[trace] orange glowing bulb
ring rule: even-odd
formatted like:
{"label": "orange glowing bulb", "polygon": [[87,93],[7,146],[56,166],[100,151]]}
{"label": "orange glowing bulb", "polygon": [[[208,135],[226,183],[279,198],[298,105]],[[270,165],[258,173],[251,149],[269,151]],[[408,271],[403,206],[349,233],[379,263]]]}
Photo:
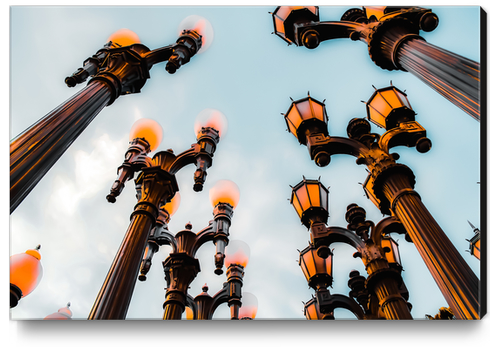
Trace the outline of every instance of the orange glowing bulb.
{"label": "orange glowing bulb", "polygon": [[133,125],[130,131],[129,140],[131,141],[136,138],[143,138],[150,143],[150,150],[152,151],[156,149],[159,145],[163,137],[163,130],[159,123],[152,119],[143,118],[136,121]]}
{"label": "orange glowing bulb", "polygon": [[201,49],[196,53],[199,54],[207,50],[211,44],[214,38],[214,31],[210,22],[206,19],[200,16],[196,15],[192,15],[185,18],[180,24],[178,28],[178,35],[180,35],[183,30],[193,30],[197,32],[201,35],[202,45]]}
{"label": "orange glowing bulb", "polygon": [[164,206],[164,208],[169,214],[171,216],[177,211],[180,205],[181,197],[179,192],[176,192],[176,193],[170,202],[166,203]]}
{"label": "orange glowing bulb", "polygon": [[186,319],[189,320],[193,320],[194,314],[191,308],[186,306],[185,309]]}
{"label": "orange glowing bulb", "polygon": [[258,308],[258,301],[256,297],[256,296],[251,293],[247,292],[243,292],[241,302],[242,300],[242,305],[239,309],[239,319],[246,318],[250,318],[255,319]]}
{"label": "orange glowing bulb", "polygon": [[41,256],[37,249],[32,249],[23,253],[14,255],[10,257],[10,283],[18,287],[22,292],[22,297],[25,297],[35,289],[41,280],[43,275],[43,268],[41,262],[40,263]]}
{"label": "orange glowing bulb", "polygon": [[111,49],[112,48],[128,46],[129,46],[136,43],[140,43],[140,40],[137,34],[130,30],[125,28],[123,28],[115,32],[109,37],[108,41],[112,41]]}
{"label": "orange glowing bulb", "polygon": [[208,108],[201,111],[196,118],[194,126],[194,131],[196,136],[202,127],[209,127],[213,128],[218,131],[221,139],[225,135],[228,127],[227,117],[221,112],[215,109]]}
{"label": "orange glowing bulb", "polygon": [[250,248],[245,242],[237,240],[232,240],[228,245],[225,250],[225,256],[224,263],[225,267],[229,267],[229,265],[233,264],[237,264],[241,265],[245,268],[247,266],[250,254]]}
{"label": "orange glowing bulb", "polygon": [[72,311],[69,309],[70,305],[70,303],[68,303],[66,307],[59,309],[58,312],[51,314],[45,317],[44,320],[71,320],[72,315]]}
{"label": "orange glowing bulb", "polygon": [[231,205],[234,209],[237,205],[239,201],[240,197],[240,192],[238,187],[233,181],[227,180],[220,180],[211,188],[209,192],[209,196],[211,203],[213,207],[220,203],[227,203]]}

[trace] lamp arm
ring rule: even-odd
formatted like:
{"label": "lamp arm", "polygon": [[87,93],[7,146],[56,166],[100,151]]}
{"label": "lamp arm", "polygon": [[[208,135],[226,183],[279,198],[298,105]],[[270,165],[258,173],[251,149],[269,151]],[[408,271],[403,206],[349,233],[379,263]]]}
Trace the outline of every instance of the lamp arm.
{"label": "lamp arm", "polygon": [[176,43],[170,45],[152,50],[146,53],[142,54],[142,56],[146,61],[148,67],[150,70],[152,66],[161,62],[166,61],[170,58],[172,54],[174,49],[177,45]]}
{"label": "lamp arm", "polygon": [[388,154],[390,149],[397,146],[416,147],[418,151],[424,153],[428,151],[431,146],[431,142],[426,136],[426,131],[417,121],[410,121],[401,123],[396,127],[384,133],[379,140],[379,147]]}
{"label": "lamp arm", "polygon": [[210,311],[210,318],[211,320],[213,316],[216,309],[222,304],[228,302],[229,296],[228,291],[229,293],[229,285],[228,281],[223,283],[223,288],[214,295],[213,298],[212,305]]}
{"label": "lamp arm", "polygon": [[366,319],[365,314],[363,310],[359,304],[353,299],[347,296],[340,294],[331,295],[333,303],[329,306],[329,310],[333,311],[336,308],[343,308],[348,310],[354,314],[360,321]]}
{"label": "lamp arm", "polygon": [[325,241],[324,245],[328,247],[335,242],[339,242],[343,243],[348,244],[357,250],[357,251],[362,253],[366,248],[364,241],[351,231],[341,227],[327,227],[327,232],[325,236]]}
{"label": "lamp arm", "polygon": [[354,33],[359,33],[363,37],[367,35],[368,25],[360,23],[348,21],[333,22],[327,21],[325,22],[312,22],[297,24],[296,29],[297,33],[296,37],[300,40],[300,45],[305,45],[305,41],[308,35],[314,32],[318,35],[319,41],[318,43],[328,40],[343,38],[350,38],[354,39]]}
{"label": "lamp arm", "polygon": [[86,81],[88,77],[92,76],[98,73],[100,68],[105,60],[109,54],[109,50],[105,48],[100,50],[96,54],[91,57],[86,59],[83,64],[83,68],[78,68],[73,74],[65,78],[65,84],[69,87],[73,87]]}
{"label": "lamp arm", "polygon": [[[334,136],[327,136],[318,133],[307,137],[307,144],[310,154],[311,159],[314,160],[318,164],[317,158],[324,156],[328,156],[329,157],[336,154],[347,154],[363,160],[369,158],[370,148],[361,142],[354,139]],[[325,164],[320,166],[325,166],[329,164],[329,159]]]}
{"label": "lamp arm", "polygon": [[372,233],[371,238],[377,246],[381,248],[381,236],[392,233],[407,234],[406,230],[403,225],[400,221],[396,216],[392,216],[384,219],[379,222],[373,229]]}

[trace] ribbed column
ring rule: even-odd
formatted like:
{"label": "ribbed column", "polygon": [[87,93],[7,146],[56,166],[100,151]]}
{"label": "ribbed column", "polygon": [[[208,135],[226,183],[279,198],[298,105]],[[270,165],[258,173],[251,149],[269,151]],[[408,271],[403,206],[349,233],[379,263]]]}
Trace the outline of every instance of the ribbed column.
{"label": "ribbed column", "polygon": [[410,181],[407,176],[401,173],[396,173],[386,177],[383,183],[383,192],[392,206],[392,210],[402,223],[440,289],[444,297],[458,319],[479,319],[479,280],[423,204],[418,194],[414,191]]}
{"label": "ribbed column", "polygon": [[111,90],[108,84],[100,81],[93,81],[79,92],[45,116],[11,141],[10,148],[10,212],[11,214],[30,192],[97,115],[109,102],[111,97]]}
{"label": "ribbed column", "polygon": [[399,285],[395,278],[387,277],[380,281],[375,286],[374,291],[378,299],[379,305],[387,320],[398,320],[413,319],[412,317],[406,301],[400,294]]}
{"label": "ribbed column", "polygon": [[114,319],[125,319],[129,307],[140,265],[150,231],[153,225],[152,220],[148,215],[141,214],[133,217],[120,247],[116,255],[88,318],[89,320]]}
{"label": "ribbed column", "polygon": [[416,76],[433,89],[478,121],[480,121],[480,64],[458,55],[428,43],[419,38],[415,38],[404,41],[399,48],[397,52],[397,62],[402,68]]}

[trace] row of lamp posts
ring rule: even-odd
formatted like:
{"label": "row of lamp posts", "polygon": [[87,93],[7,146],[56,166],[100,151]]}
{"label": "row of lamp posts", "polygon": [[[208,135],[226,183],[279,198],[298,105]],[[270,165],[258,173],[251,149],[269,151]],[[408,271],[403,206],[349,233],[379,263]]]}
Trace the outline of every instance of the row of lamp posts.
{"label": "row of lamp posts", "polygon": [[[399,146],[415,147],[419,152],[424,153],[430,150],[431,142],[426,136],[426,131],[415,119],[415,113],[412,109],[405,93],[393,86],[380,89],[378,88],[366,104],[368,118],[355,118],[350,121],[347,128],[348,138],[332,136],[328,133],[328,119],[324,104],[314,99],[310,96],[293,102],[284,117],[289,131],[296,137],[300,144],[307,146],[311,159],[320,167],[328,166],[333,154],[346,154],[356,157],[356,163],[367,167],[369,174],[363,185],[365,193],[382,213],[396,219],[396,224],[403,226],[409,240],[413,242],[457,319],[478,319],[480,314],[479,295],[480,281],[423,204],[420,195],[414,190],[415,176],[408,166],[397,163],[398,154],[390,153],[390,149]],[[383,250],[378,247],[370,248],[352,240],[351,234],[345,231],[334,233],[325,227],[327,212],[326,206],[319,205],[322,200],[320,196],[326,196],[326,191],[319,190],[313,199],[316,204],[304,205],[294,191],[306,189],[304,184],[294,188],[291,201],[306,226],[310,228],[313,247],[319,247],[317,253],[324,257],[329,253],[324,247],[334,240],[341,240],[350,244],[357,248],[369,274],[372,275],[371,260],[382,256]],[[370,223],[362,222],[363,227],[359,230],[354,227],[350,219],[348,207],[347,220],[365,244],[379,245],[380,241],[369,237],[368,228]],[[387,318],[407,317],[406,307],[401,304],[394,315],[385,314]],[[311,206],[324,209],[323,213],[307,213],[299,206]],[[370,121],[387,130],[381,135],[371,132]],[[385,303],[379,296],[378,301]]]}
{"label": "row of lamp posts", "polygon": [[[479,280],[430,214],[414,189],[415,177],[410,168],[395,161],[400,157],[389,149],[402,145],[415,148],[423,154],[432,147],[425,130],[418,122],[405,94],[394,86],[376,90],[367,104],[368,120],[387,130],[382,136],[371,132],[369,121],[359,118],[352,119],[347,126],[348,138],[329,136],[325,105],[310,97],[293,102],[285,117],[288,129],[309,151],[311,159],[320,167],[328,165],[332,154],[349,154],[357,158],[356,163],[368,166],[369,174],[363,186],[368,197],[383,213],[392,216],[376,224],[365,219],[365,211],[357,205],[348,205],[346,215],[348,228],[326,227],[328,212],[326,201],[329,192],[318,181],[305,180],[294,188],[291,200],[303,223],[311,231],[311,245],[300,253],[300,264],[310,286],[316,290],[316,298],[305,305],[306,317],[333,318],[333,309],[337,307],[349,308],[359,319],[411,319],[408,293],[400,276],[401,265],[397,248],[389,233],[403,233],[416,247],[456,317],[460,319],[479,319]],[[107,200],[112,203],[136,172],[142,171],[135,180],[138,199],[126,234],[88,319],[125,319],[137,276],[144,281],[153,255],[163,243],[172,246],[172,251],[163,265],[168,286],[164,308],[164,319],[179,319],[187,306],[195,319],[209,319],[219,303],[228,302],[232,319],[238,319],[244,265],[237,263],[228,264],[227,281],[214,297],[207,295],[207,286],[203,286],[203,293],[193,298],[187,294],[187,290],[200,268],[194,252],[205,242],[212,240],[216,246],[216,273],[221,274],[234,203],[217,201],[214,207],[214,221],[195,235],[190,224],[174,236],[167,231],[171,201],[179,189],[174,174],[187,164],[196,164],[194,191],[201,191],[219,139],[219,130],[212,127],[202,127],[197,135],[197,142],[188,150],[176,156],[172,150],[158,152],[151,159],[147,154],[158,145],[150,144],[148,133],[134,136]],[[419,34],[419,30],[432,31],[437,27],[438,18],[431,10],[415,7],[367,7],[347,11],[338,22],[320,22],[318,7],[280,6],[272,13],[275,33],[287,42],[313,49],[323,41],[336,38],[347,38],[364,41],[375,64],[384,69],[409,71],[478,121],[480,117],[479,83],[479,64],[429,44]],[[115,37],[64,81],[70,88],[91,78],[86,87],[11,141],[11,213],[102,109],[115,101],[119,96],[139,92],[144,85],[153,65],[167,60],[166,71],[174,73],[202,48],[202,37],[198,31],[185,29],[175,44],[151,51],[134,37],[127,42]],[[332,284],[333,255],[329,247],[334,242],[345,242],[357,249],[356,255],[362,259],[369,276],[366,280],[356,271],[351,272],[349,286],[352,290],[350,297],[330,293],[327,288]],[[11,308],[36,285],[25,289],[11,281]],[[472,254],[479,258],[479,230],[470,242]],[[31,250],[26,255],[40,261],[39,251]],[[320,194],[312,200],[313,189]]]}

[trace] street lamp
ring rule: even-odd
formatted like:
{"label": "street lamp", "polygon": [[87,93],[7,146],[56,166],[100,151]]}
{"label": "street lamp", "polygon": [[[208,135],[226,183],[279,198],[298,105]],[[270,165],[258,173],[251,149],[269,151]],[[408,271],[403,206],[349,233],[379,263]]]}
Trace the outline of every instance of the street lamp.
{"label": "street lamp", "polygon": [[30,249],[23,253],[14,255],[10,257],[10,308],[16,307],[20,299],[30,294],[37,286],[41,280],[43,275],[43,268],[41,262],[40,263],[41,257],[39,250],[41,246],[39,245],[34,249]]}
{"label": "street lamp", "polygon": [[321,22],[319,18],[319,8],[315,6],[279,6],[272,14],[275,34],[288,43],[312,49],[317,48],[322,41],[340,38],[349,38],[355,41],[360,40],[367,44],[369,54],[374,63],[383,69],[407,71],[413,74],[433,89],[478,121],[480,121],[480,64],[468,59],[428,43],[419,34],[420,29],[429,33],[438,26],[438,17],[429,9],[413,7],[367,6],[361,8],[353,8],[345,12],[340,21]]}
{"label": "street lamp", "polygon": [[[244,269],[248,263],[249,255],[248,245],[241,241],[233,240],[226,250],[225,265],[227,268],[227,281],[223,284],[223,288],[212,297],[207,293],[208,289],[207,284],[202,287],[203,292],[194,298],[187,294],[186,309],[187,319],[202,320],[211,320],[216,309],[223,303],[227,303],[230,308],[230,315],[232,320],[243,319],[253,319],[256,308],[249,307],[254,302],[246,302],[247,307],[242,307],[242,292]],[[253,300],[253,295],[247,293],[247,301]],[[169,319],[181,319],[176,316]]]}
{"label": "street lamp", "polygon": [[67,303],[66,307],[61,308],[55,313],[53,313],[45,317],[44,320],[72,320],[72,312],[69,307],[72,305],[69,303]]}
{"label": "street lamp", "polygon": [[[478,319],[480,309],[479,300],[479,280],[424,205],[418,193],[413,189],[415,185],[415,176],[408,166],[397,164],[398,154],[390,153],[390,149],[397,146],[415,147],[421,153],[427,152],[431,146],[431,142],[426,136],[426,131],[420,124],[407,115],[411,113],[408,102],[392,103],[384,110],[379,110],[378,101],[384,94],[377,91],[367,104],[368,110],[378,110],[380,115],[377,119],[379,124],[383,124],[387,131],[382,135],[371,133],[370,124],[366,119],[355,118],[350,121],[347,128],[348,138],[330,136],[326,130],[313,134],[310,129],[316,129],[316,125],[310,125],[311,120],[307,118],[297,129],[302,129],[302,133],[293,133],[299,141],[307,146],[311,157],[319,167],[328,165],[332,154],[348,154],[357,158],[356,163],[366,165],[370,173],[363,186],[367,196],[380,210],[383,214],[396,216],[406,230],[409,238],[415,245],[449,305],[458,319]],[[387,90],[392,95],[401,95],[395,87]],[[285,114],[286,121],[288,125],[288,114]],[[306,141],[299,140],[304,137]],[[375,116],[370,114],[371,119]]]}
{"label": "street lamp", "polygon": [[167,61],[166,69],[168,73],[173,74],[201,49],[203,28],[186,28],[181,31],[176,43],[153,50],[140,43],[137,35],[125,29],[111,37],[108,43],[94,55],[86,60],[81,68],[64,80],[70,88],[89,79],[87,85],[75,95],[49,113],[11,141],[10,146],[10,212],[11,214],[55,163],[105,106],[111,105],[119,96],[140,92],[146,81],[150,76],[149,72],[153,65]]}
{"label": "street lamp", "polygon": [[[310,287],[315,289],[318,306],[321,313],[326,313],[334,300],[327,289],[332,283],[333,255],[329,247],[332,243],[339,242],[346,243],[358,250],[353,256],[361,258],[369,275],[366,285],[368,294],[374,297],[371,302],[376,300],[380,305],[383,315],[388,319],[412,319],[410,312],[410,306],[400,292],[403,281],[401,275],[401,263],[397,269],[392,269],[384,252],[389,252],[394,259],[399,259],[398,249],[393,247],[391,243],[383,243],[383,238],[387,239],[388,232],[405,232],[399,228],[399,222],[392,218],[382,223],[378,226],[371,221],[365,219],[366,215],[365,210],[353,203],[347,207],[346,219],[348,223],[347,229],[339,227],[326,227],[326,220],[320,217],[315,219],[315,215],[325,215],[326,204],[320,208],[322,189],[309,190],[309,200],[314,202],[307,211],[302,212],[294,204],[295,199],[290,199],[304,226],[310,230],[311,241],[316,245],[311,244],[307,248],[300,252],[299,264],[302,269]],[[303,178],[302,182],[293,188],[292,197],[296,196],[308,186],[324,187],[320,182]],[[304,218],[305,213],[311,214],[309,218]],[[372,239],[375,235],[379,239]],[[309,222],[316,219],[314,223]],[[380,229],[375,233],[376,228]]]}
{"label": "street lamp", "polygon": [[[122,191],[126,182],[131,179],[136,172],[141,171],[135,181],[138,202],[135,206],[128,229],[90,313],[89,319],[124,319],[128,309],[141,261],[143,257],[151,231],[157,224],[160,213],[160,206],[170,201],[179,189],[175,175],[181,168],[190,164],[196,164],[196,170],[194,176],[194,191],[201,191],[206,175],[206,170],[211,166],[213,154],[219,141],[219,129],[204,127],[198,132],[197,143],[193,144],[190,149],[176,156],[171,149],[158,152],[151,159],[147,154],[159,144],[149,142],[146,138],[137,137],[132,139],[123,163],[118,169],[118,175],[107,198],[108,202],[115,202],[117,197]],[[152,122],[139,122],[135,126],[150,129]],[[139,130],[132,129],[131,133],[140,134]],[[158,136],[148,136],[149,139],[158,139]],[[230,213],[224,208],[223,214]]]}

